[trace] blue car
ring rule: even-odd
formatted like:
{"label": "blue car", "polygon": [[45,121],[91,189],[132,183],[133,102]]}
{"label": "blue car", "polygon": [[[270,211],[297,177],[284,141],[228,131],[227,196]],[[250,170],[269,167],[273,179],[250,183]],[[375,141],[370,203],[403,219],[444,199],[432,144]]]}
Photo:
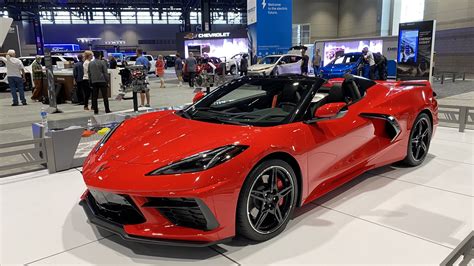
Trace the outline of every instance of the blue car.
{"label": "blue car", "polygon": [[320,76],[325,79],[336,78],[342,78],[346,72],[355,75],[361,75],[364,73],[361,73],[363,67],[362,60],[362,52],[354,52],[352,53],[347,53],[340,56],[331,61],[330,63],[320,69]]}

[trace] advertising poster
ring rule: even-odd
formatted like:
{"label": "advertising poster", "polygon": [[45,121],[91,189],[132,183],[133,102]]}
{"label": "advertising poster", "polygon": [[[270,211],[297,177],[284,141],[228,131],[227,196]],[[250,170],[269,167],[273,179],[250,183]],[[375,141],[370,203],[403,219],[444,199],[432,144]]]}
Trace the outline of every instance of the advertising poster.
{"label": "advertising poster", "polygon": [[252,54],[259,58],[274,54],[286,54],[292,45],[292,0],[248,0],[248,14],[249,34],[251,38]]}
{"label": "advertising poster", "polygon": [[435,21],[420,21],[422,22],[400,23],[399,29],[397,59],[397,79],[404,80],[431,80],[432,72],[435,32]]}
{"label": "advertising poster", "polygon": [[206,55],[219,58],[224,57],[229,59],[236,54],[241,53],[248,53],[248,38],[232,38],[230,39],[209,39],[187,40],[185,42],[185,53],[187,56],[188,52],[192,52],[196,55]]}
{"label": "advertising poster", "polygon": [[383,53],[383,40],[359,40],[361,41],[333,42],[325,42],[324,46],[323,65],[325,66],[338,57],[346,53],[361,52],[364,47],[368,47],[372,53]]}

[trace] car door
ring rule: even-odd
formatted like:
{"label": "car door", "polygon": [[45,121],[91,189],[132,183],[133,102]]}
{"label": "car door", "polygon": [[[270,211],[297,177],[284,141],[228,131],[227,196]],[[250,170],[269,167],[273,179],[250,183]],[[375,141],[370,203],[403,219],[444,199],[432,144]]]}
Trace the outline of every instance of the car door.
{"label": "car door", "polygon": [[380,144],[374,133],[375,131],[374,125],[368,120],[360,116],[363,107],[368,104],[368,99],[363,98],[355,103],[348,105],[346,111],[339,118],[335,118],[324,120],[314,123],[308,125],[308,134],[307,141],[309,149],[308,154],[308,187],[314,196],[319,193],[324,193],[343,183],[355,175],[361,174],[364,170],[369,158],[379,150]]}
{"label": "car door", "polygon": [[283,74],[294,73],[294,70],[293,70],[290,56],[283,56],[278,62],[277,64],[278,74]]}

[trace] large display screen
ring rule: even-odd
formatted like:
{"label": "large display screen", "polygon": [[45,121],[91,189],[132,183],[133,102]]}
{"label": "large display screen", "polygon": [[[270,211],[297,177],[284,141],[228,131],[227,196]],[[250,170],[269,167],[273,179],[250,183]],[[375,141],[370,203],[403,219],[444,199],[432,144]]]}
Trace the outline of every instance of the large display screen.
{"label": "large display screen", "polygon": [[399,51],[398,52],[398,63],[417,63],[418,44],[419,30],[400,30],[399,42],[398,47]]}
{"label": "large display screen", "polygon": [[248,38],[231,38],[227,39],[216,39],[194,40],[185,40],[185,51],[186,57],[189,52],[193,52],[197,56],[206,54],[210,56],[222,58],[223,57],[229,59],[236,54],[241,53],[248,53]]}
{"label": "large display screen", "polygon": [[372,53],[378,53],[376,52],[383,53],[383,40],[361,40],[359,41],[337,42],[325,42],[324,49],[323,65],[325,66],[330,63],[333,59],[345,53],[358,52],[362,52],[363,47],[368,47]]}

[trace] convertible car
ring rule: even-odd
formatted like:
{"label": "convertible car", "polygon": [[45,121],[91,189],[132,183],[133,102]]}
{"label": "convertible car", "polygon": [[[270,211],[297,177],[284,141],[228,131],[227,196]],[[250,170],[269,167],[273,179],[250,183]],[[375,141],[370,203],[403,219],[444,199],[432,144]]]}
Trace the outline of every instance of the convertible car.
{"label": "convertible car", "polygon": [[310,202],[371,169],[400,161],[409,166],[420,165],[427,156],[431,138],[438,123],[436,98],[428,81],[420,81],[379,83],[347,74],[344,79],[326,81],[319,78],[296,76],[262,77],[245,77],[226,83],[189,107],[178,111],[163,111],[145,114],[126,120],[112,130],[97,144],[84,163],[83,176],[87,189],[80,200],[91,223],[120,235],[127,240],[174,245],[205,246],[228,240],[238,235],[257,241],[264,241],[276,236],[284,230],[295,209]]}

